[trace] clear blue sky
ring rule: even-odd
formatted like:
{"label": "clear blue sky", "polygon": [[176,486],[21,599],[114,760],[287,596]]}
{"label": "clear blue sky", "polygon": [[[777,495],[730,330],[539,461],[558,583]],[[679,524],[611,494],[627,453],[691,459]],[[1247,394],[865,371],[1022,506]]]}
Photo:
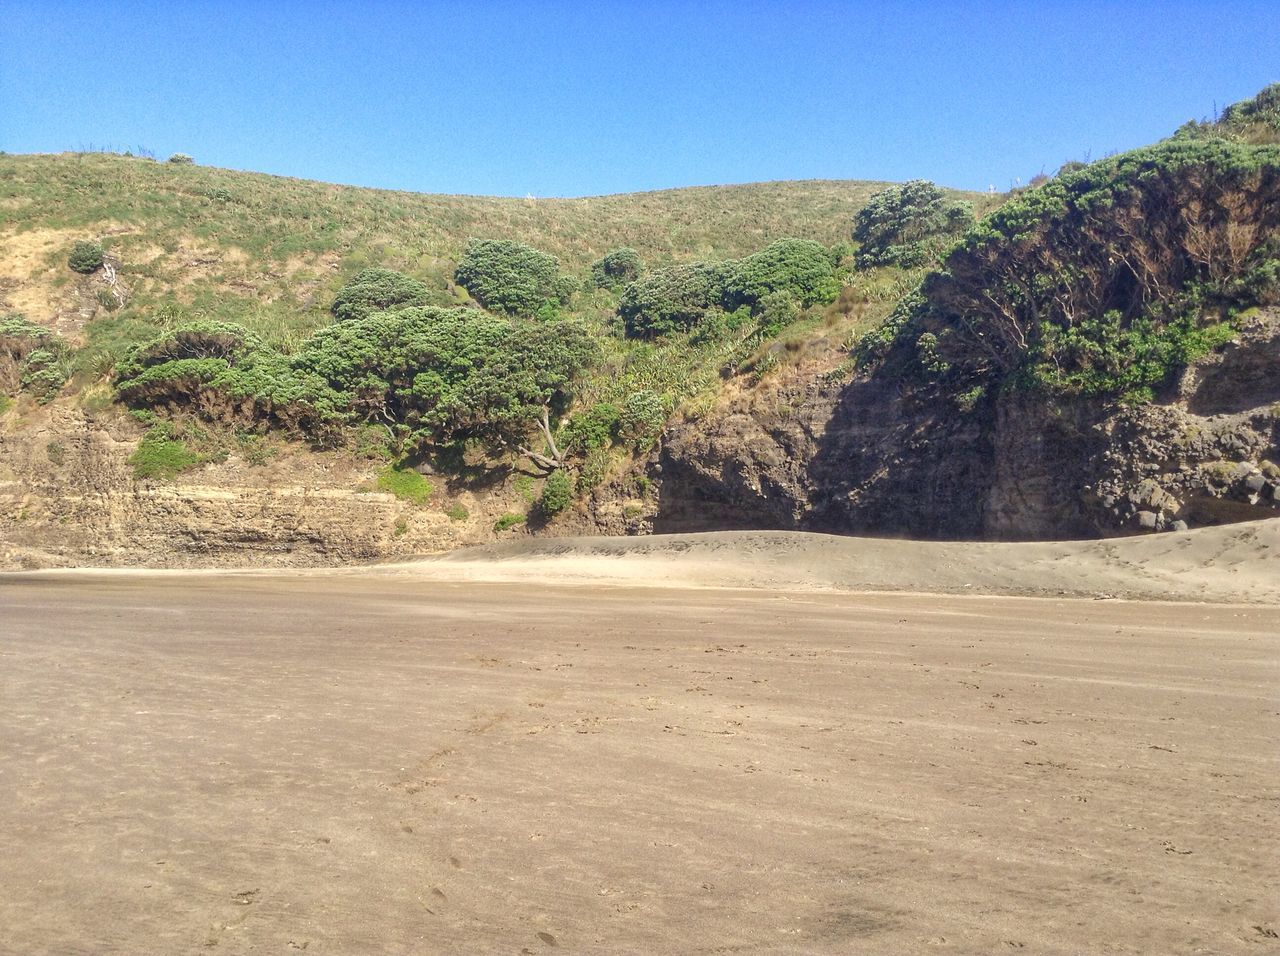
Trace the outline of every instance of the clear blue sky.
{"label": "clear blue sky", "polygon": [[161,158],[181,150],[205,164],[346,183],[431,192],[571,196],[702,184],[809,178],[902,180],[923,177],[960,188],[1004,187],[1072,159],[1095,158],[1157,139],[1280,78],[1280,10],[1274,1],[935,3],[730,2],[330,2],[170,0],[166,2],[0,0],[0,149],[12,152],[148,148]]}

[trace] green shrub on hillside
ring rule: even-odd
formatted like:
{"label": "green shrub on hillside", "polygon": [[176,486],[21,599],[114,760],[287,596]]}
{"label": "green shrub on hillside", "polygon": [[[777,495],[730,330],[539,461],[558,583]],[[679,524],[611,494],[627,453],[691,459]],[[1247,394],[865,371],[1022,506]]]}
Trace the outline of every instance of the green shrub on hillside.
{"label": "green shrub on hillside", "polygon": [[639,338],[653,338],[693,327],[713,309],[721,306],[727,284],[733,275],[736,263],[694,263],[653,270],[625,287],[618,308],[628,335]]}
{"label": "green shrub on hillside", "polygon": [[87,240],[78,240],[74,245],[68,259],[68,266],[74,271],[84,274],[91,274],[103,266],[104,260],[104,250],[100,243]]}
{"label": "green shrub on hillside", "polygon": [[800,304],[789,290],[780,290],[766,294],[756,304],[759,334],[763,337],[770,338],[777,336],[784,329],[798,318],[800,313]]}
{"label": "green shrub on hillside", "polygon": [[256,336],[230,323],[197,322],[179,326],[127,351],[116,367],[116,392],[121,401],[134,408],[193,412],[207,419],[228,424],[265,424],[317,439],[325,438],[348,415],[349,398],[333,391],[323,379],[297,366],[287,357],[263,347]]}
{"label": "green shrub on hillside", "polygon": [[487,309],[512,315],[531,316],[548,300],[559,301],[567,300],[571,286],[560,273],[558,260],[525,244],[511,240],[471,239],[455,271],[455,281],[466,289],[476,301]]}
{"label": "green shrub on hillside", "polygon": [[548,517],[554,516],[562,511],[572,503],[574,492],[574,482],[566,471],[561,469],[551,473],[546,479],[538,502],[541,512]]}
{"label": "green shrub on hillside", "polygon": [[194,161],[193,157],[184,153],[175,153],[168,158],[167,163],[175,165],[193,165]]}
{"label": "green shrub on hillside", "polygon": [[65,384],[70,374],[71,349],[65,341],[48,329],[17,315],[10,315],[0,319],[0,394],[12,394],[22,390],[34,395],[42,404],[54,399]]}
{"label": "green shrub on hillside", "polygon": [[753,307],[770,294],[785,293],[802,307],[832,301],[839,293],[840,285],[835,275],[835,262],[831,251],[816,241],[787,238],[772,242],[762,250],[738,261],[726,284],[723,306],[731,311],[741,305]]}
{"label": "green shrub on hillside", "polygon": [[1230,336],[1222,318],[1232,310],[1280,297],[1280,148],[1247,146],[1220,139],[1192,140],[1183,138],[1098,161],[1018,197],[970,229],[948,255],[941,270],[927,276],[917,297],[891,317],[892,335],[918,355],[917,339],[928,333],[934,357],[960,387],[1007,380],[1054,390],[1114,395],[1135,394],[1167,382],[1180,366]]}
{"label": "green shrub on hillside", "polygon": [[592,282],[599,288],[618,289],[638,278],[642,269],[642,263],[639,254],[635,249],[626,247],[612,250],[591,265]]}
{"label": "green shrub on hillside", "polygon": [[656,441],[667,421],[669,410],[666,403],[661,396],[650,390],[644,390],[630,395],[625,401],[621,410],[618,426],[618,435],[621,440],[638,448],[644,449]]}
{"label": "green shrub on hillside", "polygon": [[574,378],[597,359],[598,347],[585,327],[575,322],[520,324],[473,309],[414,308],[392,313],[380,313],[360,322],[338,323],[317,333],[297,352],[294,365],[324,379],[335,392],[349,397],[353,411],[365,420],[395,422],[412,442],[443,443],[467,436],[518,445],[551,405],[567,396]]}
{"label": "green shrub on hillside", "polygon": [[290,357],[261,347],[244,329],[212,323],[180,327],[134,349],[119,364],[116,388],[121,399],[135,408],[187,410],[212,420],[277,426],[321,440],[341,423],[369,422],[389,425],[400,440],[411,444],[444,443],[460,438],[481,438],[520,447],[528,434],[540,427],[548,437],[550,408],[566,399],[574,378],[597,359],[598,347],[586,328],[576,322],[520,324],[473,309],[418,308],[376,313],[364,319],[339,322],[315,334]]}
{"label": "green shrub on hillside", "polygon": [[381,268],[370,268],[357,273],[339,292],[331,306],[331,312],[338,321],[348,321],[362,319],[375,312],[403,308],[428,305],[430,301],[430,293],[425,285],[399,272]]}
{"label": "green shrub on hillside", "polygon": [[620,409],[611,403],[599,402],[590,408],[577,412],[568,422],[563,430],[563,443],[567,451],[583,454],[591,450],[609,446],[616,437],[621,415]]}
{"label": "green shrub on hillside", "polygon": [[617,311],[629,336],[650,339],[697,327],[702,341],[715,341],[733,322],[725,316],[743,308],[759,318],[765,301],[773,302],[770,318],[761,325],[766,334],[775,334],[797,314],[794,308],[785,322],[778,322],[784,311],[777,306],[785,300],[797,308],[832,301],[841,291],[832,251],[812,240],[782,239],[743,259],[714,263],[699,262],[652,271],[624,288]]}
{"label": "green shrub on hillside", "polygon": [[241,326],[231,323],[207,321],[197,321],[180,325],[129,351],[116,365],[118,378],[127,379],[140,374],[149,367],[180,359],[220,359],[228,363],[259,349],[263,346],[258,337]]}
{"label": "green shrub on hillside", "polygon": [[948,199],[940,188],[927,180],[914,180],[887,189],[873,196],[855,216],[852,237],[860,246],[855,262],[859,268],[892,265],[908,268],[923,265],[938,255],[948,242],[960,234],[974,219],[971,204]]}

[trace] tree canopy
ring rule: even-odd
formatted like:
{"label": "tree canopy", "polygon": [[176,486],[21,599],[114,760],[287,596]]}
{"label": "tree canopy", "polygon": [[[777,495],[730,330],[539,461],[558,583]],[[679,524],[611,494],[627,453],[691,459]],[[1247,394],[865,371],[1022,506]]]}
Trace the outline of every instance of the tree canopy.
{"label": "tree canopy", "polygon": [[511,315],[533,316],[546,301],[566,301],[571,291],[572,282],[562,275],[556,258],[517,241],[490,239],[472,239],[468,243],[455,271],[455,281],[486,309]]}
{"label": "tree canopy", "polygon": [[875,194],[854,217],[852,238],[860,247],[855,260],[859,268],[891,265],[910,267],[923,265],[940,253],[947,244],[974,221],[972,209],[968,203],[950,200],[940,188],[927,180],[912,180]]}
{"label": "tree canopy", "polygon": [[381,268],[370,268],[357,273],[339,292],[331,306],[331,313],[340,321],[362,319],[376,312],[392,309],[428,305],[430,300],[430,292],[423,284],[397,271]]}

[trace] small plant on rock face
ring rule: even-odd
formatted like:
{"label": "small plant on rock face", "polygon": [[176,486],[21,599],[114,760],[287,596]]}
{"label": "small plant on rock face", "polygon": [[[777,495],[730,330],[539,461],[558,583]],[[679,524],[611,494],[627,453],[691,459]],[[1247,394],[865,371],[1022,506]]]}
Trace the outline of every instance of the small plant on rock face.
{"label": "small plant on rock face", "polygon": [[549,517],[559,513],[569,506],[573,499],[574,483],[568,474],[563,470],[556,470],[545,481],[539,501],[539,505],[543,513]]}
{"label": "small plant on rock face", "polygon": [[68,265],[72,270],[82,274],[91,274],[102,267],[104,259],[103,247],[97,242],[86,240],[79,240],[74,245],[68,259]]}
{"label": "small plant on rock face", "polygon": [[378,474],[377,484],[379,489],[390,493],[400,499],[416,504],[426,503],[433,491],[431,483],[418,472],[412,468],[400,465],[389,465]]}
{"label": "small plant on rock face", "polygon": [[200,456],[189,448],[173,431],[166,422],[152,427],[144,436],[138,448],[128,460],[133,467],[135,477],[141,479],[171,480],[180,473],[193,467],[201,462]]}
{"label": "small plant on rock face", "polygon": [[525,522],[527,516],[517,513],[509,512],[502,515],[494,524],[494,530],[498,532],[502,532]]}

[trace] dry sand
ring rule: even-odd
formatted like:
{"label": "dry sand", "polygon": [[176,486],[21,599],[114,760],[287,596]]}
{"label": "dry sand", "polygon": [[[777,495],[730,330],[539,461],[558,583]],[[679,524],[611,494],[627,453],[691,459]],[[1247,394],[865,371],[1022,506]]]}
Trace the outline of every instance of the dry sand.
{"label": "dry sand", "polygon": [[[1280,751],[1280,619],[1273,524],[1098,544],[925,546],[787,535],[691,536],[665,541],[542,543],[388,569],[340,574],[0,574],[0,953],[553,953],[817,952],[1258,953],[1280,951]],[[837,592],[835,587],[908,588],[1174,595],[1183,602]]]}
{"label": "dry sand", "polygon": [[1280,518],[1191,531],[1107,540],[1023,543],[928,542],[779,532],[728,532],[623,538],[522,538],[509,543],[465,549],[422,561],[384,566],[384,570],[441,580],[617,584],[669,587],[733,587],[758,589],[872,591],[1107,597],[1154,600],[1280,603]]}

